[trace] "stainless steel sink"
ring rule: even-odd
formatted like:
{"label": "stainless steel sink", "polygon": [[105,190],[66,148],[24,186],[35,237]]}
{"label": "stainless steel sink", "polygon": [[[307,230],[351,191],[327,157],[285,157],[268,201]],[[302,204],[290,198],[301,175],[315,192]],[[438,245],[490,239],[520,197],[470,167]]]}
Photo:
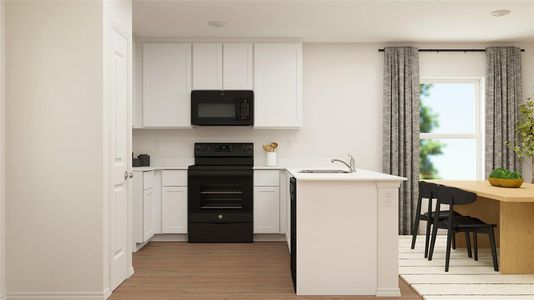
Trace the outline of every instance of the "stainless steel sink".
{"label": "stainless steel sink", "polygon": [[307,170],[302,170],[298,172],[301,173],[322,173],[320,174],[329,173],[337,174],[346,173],[350,173],[349,171],[341,170],[328,170],[314,169],[311,169]]}

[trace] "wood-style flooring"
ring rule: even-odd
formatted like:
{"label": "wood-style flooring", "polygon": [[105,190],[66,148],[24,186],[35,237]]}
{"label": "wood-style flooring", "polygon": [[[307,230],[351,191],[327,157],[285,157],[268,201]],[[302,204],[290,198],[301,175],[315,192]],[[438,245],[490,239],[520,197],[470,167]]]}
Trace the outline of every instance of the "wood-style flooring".
{"label": "wood-style flooring", "polygon": [[391,300],[395,299],[412,300],[422,299],[400,279],[402,298],[378,298],[373,296],[351,297],[347,296],[339,297],[296,296],[293,291],[289,267],[289,256],[286,242],[259,242],[248,244],[193,244],[177,242],[151,242],[133,256],[133,262],[135,274],[115,290],[109,299],[114,300],[159,299],[217,300],[222,299],[248,300],[287,299],[378,299]]}

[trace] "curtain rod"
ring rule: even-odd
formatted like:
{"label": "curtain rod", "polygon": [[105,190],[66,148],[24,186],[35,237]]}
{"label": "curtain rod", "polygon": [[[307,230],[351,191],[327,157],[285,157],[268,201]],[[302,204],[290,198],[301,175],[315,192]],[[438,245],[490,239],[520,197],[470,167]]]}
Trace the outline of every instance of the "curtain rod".
{"label": "curtain rod", "polygon": [[[484,52],[487,50],[485,49],[450,49],[444,48],[446,49],[442,49],[436,48],[438,49],[418,49],[419,52]],[[384,52],[384,51],[383,47],[382,49],[378,49],[379,52]],[[521,49],[520,51],[525,53],[525,49]]]}

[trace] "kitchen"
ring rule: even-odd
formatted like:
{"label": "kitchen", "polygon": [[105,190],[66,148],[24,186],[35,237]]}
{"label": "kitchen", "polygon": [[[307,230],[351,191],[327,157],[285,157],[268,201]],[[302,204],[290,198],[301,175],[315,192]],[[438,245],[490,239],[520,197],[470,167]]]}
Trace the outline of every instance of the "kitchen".
{"label": "kitchen", "polygon": [[[321,181],[356,180],[379,186],[378,193],[389,198],[381,199],[375,191],[360,197],[368,208],[361,210],[361,217],[353,213],[358,207],[350,210],[355,223],[339,233],[340,237],[354,234],[354,241],[345,238],[344,243],[330,249],[346,248],[346,256],[327,254],[327,249],[320,250],[323,257],[333,256],[339,259],[327,273],[326,265],[317,266],[326,277],[306,279],[305,275],[296,277],[297,265],[311,265],[318,254],[301,250],[303,259],[292,258],[294,284],[297,294],[370,294],[398,296],[395,247],[383,257],[376,257],[378,250],[370,246],[364,254],[358,246],[356,236],[364,236],[367,231],[372,239],[377,239],[377,246],[393,245],[396,238],[395,198],[402,178],[361,170],[355,171],[353,157],[347,171],[334,168],[347,168],[343,164],[328,166],[334,173],[329,170],[307,170],[326,172],[322,174],[304,173],[300,170],[287,171],[288,165],[280,167],[275,160],[268,162],[267,157],[276,153],[277,143],[262,146],[254,143],[236,143],[226,137],[236,129],[240,140],[248,141],[259,130],[269,131],[279,128],[298,131],[302,120],[302,45],[298,43],[169,43],[156,43],[152,42],[136,44],[134,48],[138,67],[134,68],[134,78],[143,78],[137,89],[142,95],[134,94],[134,115],[143,120],[134,120],[134,153],[137,149],[137,132],[157,138],[161,131],[180,128],[175,131],[191,131],[195,143],[181,145],[194,151],[194,160],[187,161],[187,154],[177,155],[171,160],[151,162],[152,166],[134,168],[133,187],[135,249],[140,249],[149,241],[227,242],[287,241],[289,250],[296,247],[296,239],[290,245],[291,236],[297,236],[297,230],[306,236],[305,227],[291,231],[291,223],[296,229],[296,207],[291,208],[290,200],[297,192],[296,181],[309,180],[299,188],[298,194],[306,194],[305,186],[313,184],[317,178]],[[384,274],[377,274],[377,278],[389,277],[386,284],[364,273],[359,280],[350,275],[367,262],[372,263],[364,268],[377,273],[378,261],[390,261]],[[341,196],[332,213],[339,221],[340,214],[336,207],[351,207],[352,199],[365,190],[354,190],[344,201]],[[359,235],[355,233],[365,216],[374,216],[365,221],[373,225],[381,218],[384,225],[373,230],[365,229]],[[197,136],[218,129],[225,132],[219,134],[218,143]],[[309,237],[298,242],[304,250],[317,239],[327,237],[322,234]],[[327,232],[339,231],[341,225],[332,220],[321,226]],[[301,166],[308,169],[335,162],[318,160]],[[167,83],[168,78],[180,78],[180,73],[188,75],[191,64],[192,76],[181,77],[183,84]],[[310,219],[318,219],[330,205],[326,205],[310,215]],[[330,187],[330,193],[342,193],[342,184]],[[377,205],[377,201],[389,203],[389,213]],[[362,252],[352,265],[346,263],[354,260],[353,252]],[[192,82],[193,89],[179,90],[179,86],[186,86]],[[366,278],[369,279],[357,287],[352,283]],[[311,266],[302,274],[308,274],[315,268]],[[347,274],[345,284],[340,277],[343,273]],[[325,279],[336,278],[337,285]],[[306,255],[313,260],[304,263]],[[180,54],[185,55],[185,59],[177,59]],[[173,65],[177,60],[185,63]],[[290,190],[290,178],[294,182]],[[297,277],[303,283],[297,285]],[[368,211],[377,211],[374,215]]]}
{"label": "kitchen", "polygon": [[[496,45],[523,49],[523,95],[532,94],[534,52],[529,11],[534,7],[525,1],[486,3],[383,1],[39,1],[1,1],[6,15],[5,104],[5,176],[5,233],[0,234],[5,260],[0,259],[0,299],[295,299],[312,295],[325,299],[383,297],[418,299],[424,295],[404,278],[408,256],[416,258],[415,264],[422,264],[424,238],[418,237],[417,249],[407,249],[408,225],[413,219],[405,202],[407,186],[419,180],[419,173],[395,175],[387,159],[402,155],[387,148],[391,132],[387,124],[387,51],[393,48],[418,49],[418,77],[436,89],[441,84],[453,83],[474,86],[473,123],[483,120],[484,88],[487,78],[484,49]],[[453,138],[473,139],[473,148],[464,147],[474,179],[483,179],[483,126],[474,126],[475,132],[420,136],[424,139],[446,139],[453,150]],[[442,274],[443,243],[439,235],[433,265]],[[512,11],[498,19],[492,12],[503,7]],[[529,181],[529,160],[522,161],[524,179]],[[442,16],[462,11],[456,23]],[[429,277],[407,274],[424,282],[436,274]],[[459,169],[460,162],[449,159],[451,167]],[[487,263],[488,253],[483,252],[481,263]]]}

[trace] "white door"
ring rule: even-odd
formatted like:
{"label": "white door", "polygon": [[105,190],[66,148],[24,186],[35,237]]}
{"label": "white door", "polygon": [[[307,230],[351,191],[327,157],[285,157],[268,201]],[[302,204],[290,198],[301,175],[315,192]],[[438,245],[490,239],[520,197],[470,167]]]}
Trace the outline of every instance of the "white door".
{"label": "white door", "polygon": [[187,187],[162,187],[162,233],[187,233]]}
{"label": "white door", "polygon": [[110,147],[111,173],[110,214],[110,273],[111,289],[113,290],[128,277],[129,271],[131,254],[128,245],[128,219],[128,184],[129,146],[129,121],[128,114],[130,95],[130,75],[129,39],[114,28],[110,32],[111,50],[110,48],[109,89],[110,127],[110,133],[109,137]]}
{"label": "white door", "polygon": [[279,187],[254,187],[254,206],[253,210],[254,212],[253,216],[254,224],[254,233],[280,233],[279,222]]}
{"label": "white door", "polygon": [[193,90],[206,89],[210,89],[219,90],[223,88],[223,66],[222,57],[223,53],[222,44],[214,43],[202,43],[198,44],[193,44]]}
{"label": "white door", "polygon": [[226,90],[238,89],[253,90],[253,48],[252,44],[244,43],[230,43],[223,45],[223,88]]}

